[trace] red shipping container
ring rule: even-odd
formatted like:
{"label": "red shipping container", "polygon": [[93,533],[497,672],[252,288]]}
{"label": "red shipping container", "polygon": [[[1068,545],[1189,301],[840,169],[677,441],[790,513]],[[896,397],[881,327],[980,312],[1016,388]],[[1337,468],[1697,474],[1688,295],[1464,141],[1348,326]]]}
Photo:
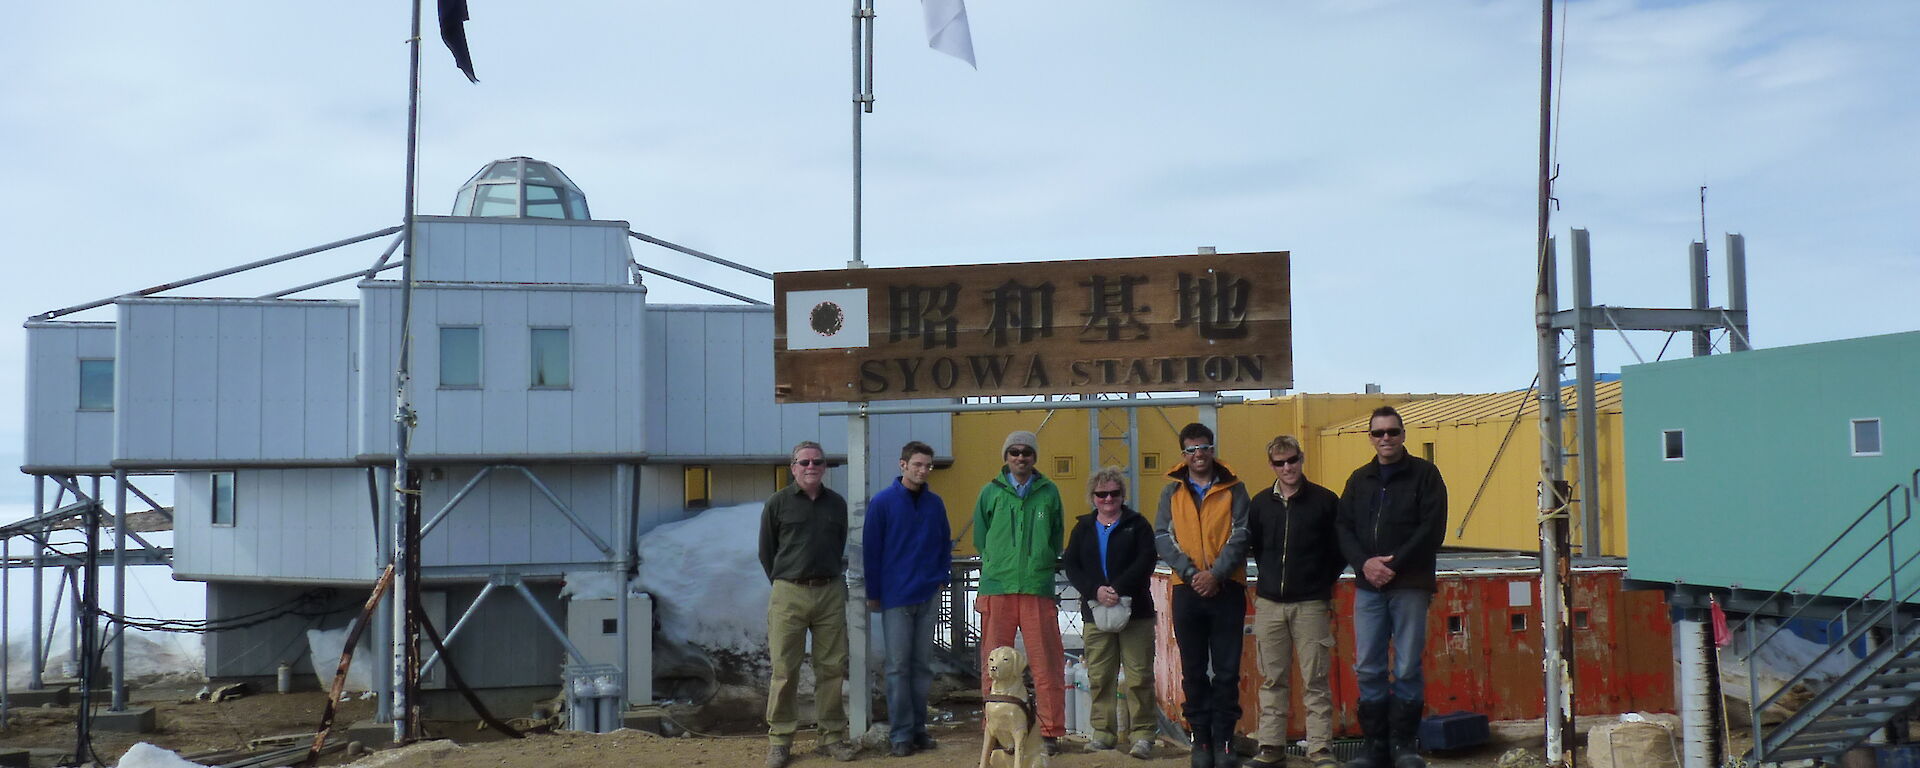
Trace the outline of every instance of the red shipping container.
{"label": "red shipping container", "polygon": [[[1429,612],[1425,663],[1427,710],[1431,712],[1471,711],[1499,720],[1543,719],[1545,714],[1538,568],[1480,568],[1440,571],[1438,589]],[[1570,616],[1574,639],[1576,713],[1672,712],[1671,628],[1663,592],[1622,589],[1625,567],[1608,565],[1575,568]],[[1336,641],[1330,681],[1334,703],[1336,736],[1359,736],[1355,710],[1359,692],[1352,666],[1354,655],[1352,626],[1354,582],[1349,574],[1336,586],[1333,625]],[[1156,607],[1155,688],[1160,705],[1175,723],[1181,723],[1181,670],[1171,628],[1169,573],[1156,572],[1152,589]],[[1240,685],[1241,733],[1251,733],[1258,723],[1260,674],[1253,637],[1250,588],[1246,640],[1243,647]],[[1305,735],[1297,669],[1290,687],[1294,698],[1289,710],[1289,739]]]}

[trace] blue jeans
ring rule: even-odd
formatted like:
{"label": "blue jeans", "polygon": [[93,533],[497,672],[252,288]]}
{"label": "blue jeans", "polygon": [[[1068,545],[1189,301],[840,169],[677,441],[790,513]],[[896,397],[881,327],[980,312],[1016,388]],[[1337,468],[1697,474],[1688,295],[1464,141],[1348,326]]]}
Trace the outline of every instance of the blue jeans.
{"label": "blue jeans", "polygon": [[[1423,699],[1424,689],[1422,668],[1428,608],[1434,594],[1423,589],[1397,589],[1381,592],[1358,588],[1355,595],[1354,624],[1356,661],[1354,666],[1362,702],[1376,702],[1391,698],[1407,701]],[[1392,680],[1389,684],[1389,646],[1392,652]]]}
{"label": "blue jeans", "polygon": [[886,609],[882,614],[886,653],[885,675],[890,729],[889,739],[894,743],[907,743],[927,734],[926,720],[932,673],[933,630],[937,611],[937,597],[926,602]]}

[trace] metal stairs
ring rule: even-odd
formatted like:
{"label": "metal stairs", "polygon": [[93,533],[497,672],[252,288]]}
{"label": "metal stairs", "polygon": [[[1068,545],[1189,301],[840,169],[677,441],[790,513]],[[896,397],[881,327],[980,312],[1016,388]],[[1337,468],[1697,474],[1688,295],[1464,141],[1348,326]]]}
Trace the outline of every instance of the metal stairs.
{"label": "metal stairs", "polygon": [[[1774,763],[1804,758],[1837,762],[1841,755],[1920,706],[1920,550],[1908,536],[1904,548],[1913,551],[1902,559],[1894,537],[1911,520],[1913,503],[1920,498],[1920,470],[1916,470],[1905,485],[1894,485],[1779,590],[1760,603],[1793,608],[1770,614],[1754,613],[1743,623],[1748,641],[1741,657],[1747,662],[1754,746],[1744,758],[1750,763]],[[1861,595],[1830,613],[1842,619],[1847,631],[1833,633],[1823,651],[1788,678],[1778,689],[1763,697],[1758,689],[1760,652],[1786,633],[1787,621],[1818,615],[1811,610],[1818,605],[1825,611],[1847,596],[1836,587],[1851,576],[1856,583],[1885,567],[1885,576]],[[1801,683],[1820,686],[1814,696],[1781,723],[1763,726],[1761,713],[1777,703]],[[1884,524],[1884,530],[1843,566],[1838,565],[1842,542],[1856,542],[1874,532],[1870,520]],[[1811,571],[1839,568],[1824,586],[1810,590],[1794,586]],[[1832,659],[1845,659],[1846,669],[1818,685],[1819,670],[1836,666]],[[1757,622],[1772,616],[1785,619],[1769,629]],[[1871,643],[1871,649],[1858,659],[1850,649]]]}

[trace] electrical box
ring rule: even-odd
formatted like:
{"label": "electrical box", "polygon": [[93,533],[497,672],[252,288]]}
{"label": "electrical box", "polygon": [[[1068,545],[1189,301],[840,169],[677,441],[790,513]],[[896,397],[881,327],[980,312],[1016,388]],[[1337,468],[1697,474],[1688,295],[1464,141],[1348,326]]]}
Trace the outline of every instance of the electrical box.
{"label": "electrical box", "polygon": [[[575,599],[568,600],[566,627],[569,638],[591,664],[617,665],[621,663],[619,640],[619,606],[615,599]],[[650,595],[637,595],[629,598],[628,669],[627,700],[630,707],[652,705],[652,616]]]}

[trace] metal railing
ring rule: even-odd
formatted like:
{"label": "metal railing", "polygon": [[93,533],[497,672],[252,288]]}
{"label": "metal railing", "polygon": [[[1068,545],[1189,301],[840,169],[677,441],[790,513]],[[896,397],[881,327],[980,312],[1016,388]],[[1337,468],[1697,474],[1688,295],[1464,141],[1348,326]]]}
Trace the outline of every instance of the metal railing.
{"label": "metal railing", "polygon": [[[1920,597],[1920,579],[1909,579],[1911,586],[1901,590],[1901,574],[1920,559],[1920,547],[1902,561],[1895,545],[1895,534],[1911,520],[1914,500],[1920,493],[1920,470],[1913,471],[1906,484],[1896,484],[1884,492],[1789,580],[1759,603],[1759,608],[1738,625],[1748,643],[1739,658],[1748,664],[1749,700],[1756,758],[1764,760],[1766,748],[1761,714],[1838,652],[1853,645],[1875,627],[1887,628],[1889,640],[1900,637],[1901,605]],[[1874,572],[1872,567],[1862,567],[1875,553],[1885,550],[1886,574],[1836,612],[1845,621],[1847,630],[1837,638],[1830,635],[1826,648],[1786,679],[1764,699],[1760,697],[1757,655],[1824,597],[1839,597],[1833,594],[1839,584],[1857,571],[1862,579]],[[1864,534],[1873,530],[1868,521],[1878,518],[1884,530],[1820,587],[1808,591],[1799,582],[1831,557],[1845,556],[1839,547],[1857,532]],[[1761,635],[1763,611],[1786,597],[1794,609]]]}
{"label": "metal railing", "polygon": [[965,657],[963,653],[977,650],[980,640],[980,631],[970,618],[973,614],[967,598],[978,592],[979,562],[977,558],[955,558],[951,566],[951,576],[938,598],[940,607],[935,620],[936,645]]}

